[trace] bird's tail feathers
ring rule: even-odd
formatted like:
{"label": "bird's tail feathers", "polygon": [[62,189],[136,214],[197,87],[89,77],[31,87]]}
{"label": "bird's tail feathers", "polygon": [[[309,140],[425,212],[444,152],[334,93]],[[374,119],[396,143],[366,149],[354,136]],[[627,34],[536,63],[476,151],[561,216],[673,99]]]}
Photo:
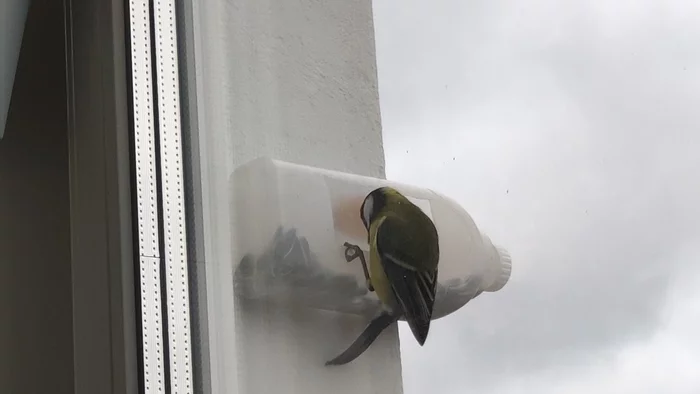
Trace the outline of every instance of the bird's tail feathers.
{"label": "bird's tail feathers", "polygon": [[351,362],[364,352],[374,341],[384,329],[397,320],[397,317],[386,311],[383,311],[380,315],[373,319],[358,338],[342,353],[333,359],[325,363],[325,365],[342,365]]}

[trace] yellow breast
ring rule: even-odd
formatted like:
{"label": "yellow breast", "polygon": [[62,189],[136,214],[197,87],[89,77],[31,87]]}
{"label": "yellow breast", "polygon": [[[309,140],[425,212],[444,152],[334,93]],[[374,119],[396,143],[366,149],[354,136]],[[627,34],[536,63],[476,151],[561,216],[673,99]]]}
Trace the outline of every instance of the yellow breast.
{"label": "yellow breast", "polygon": [[369,238],[370,251],[369,272],[372,285],[380,301],[390,308],[394,308],[395,302],[393,293],[387,277],[382,265],[381,260],[376,245],[376,241],[377,229],[384,219],[384,217],[370,225]]}

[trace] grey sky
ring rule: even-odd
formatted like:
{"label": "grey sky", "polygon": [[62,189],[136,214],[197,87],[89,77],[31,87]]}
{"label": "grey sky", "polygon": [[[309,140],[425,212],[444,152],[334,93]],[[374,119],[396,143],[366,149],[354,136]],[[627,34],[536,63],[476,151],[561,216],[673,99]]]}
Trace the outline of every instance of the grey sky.
{"label": "grey sky", "polygon": [[426,345],[420,349],[405,326],[401,326],[405,394],[422,393],[434,387],[437,393],[700,393],[700,339],[693,333],[700,330],[700,155],[700,1],[554,1],[374,0],[381,105],[388,178],[426,186],[450,195],[465,205],[483,231],[511,251],[515,267],[510,282],[501,292],[484,294],[459,311],[434,323]]}

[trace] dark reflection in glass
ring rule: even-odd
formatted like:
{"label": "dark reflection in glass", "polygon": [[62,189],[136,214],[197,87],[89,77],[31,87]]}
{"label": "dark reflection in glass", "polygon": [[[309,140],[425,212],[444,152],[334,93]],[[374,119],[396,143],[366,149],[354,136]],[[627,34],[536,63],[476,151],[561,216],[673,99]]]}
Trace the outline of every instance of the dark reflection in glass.
{"label": "dark reflection in glass", "polygon": [[[250,299],[266,298],[274,301],[293,302],[316,308],[366,315],[373,315],[381,307],[378,299],[368,290],[364,281],[360,282],[354,275],[342,274],[323,266],[312,251],[306,238],[298,235],[296,229],[286,229],[279,227],[274,234],[268,248],[257,258],[249,253],[242,258],[234,273],[234,288],[237,295]],[[438,283],[433,317],[439,318],[456,310],[481,293],[479,287],[481,278],[473,277],[449,279],[443,283]],[[339,257],[339,264],[346,264],[343,259]]]}

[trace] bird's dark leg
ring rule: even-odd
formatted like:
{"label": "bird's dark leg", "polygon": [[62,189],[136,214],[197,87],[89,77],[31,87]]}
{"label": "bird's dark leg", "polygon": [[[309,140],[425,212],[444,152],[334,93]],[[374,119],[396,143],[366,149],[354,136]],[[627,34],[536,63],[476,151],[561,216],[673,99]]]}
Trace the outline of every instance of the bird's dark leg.
{"label": "bird's dark leg", "polygon": [[345,252],[345,257],[347,262],[350,262],[358,258],[360,259],[362,266],[366,279],[367,286],[369,291],[375,291],[371,283],[370,277],[365,257],[363,252],[359,246],[355,245],[345,242],[344,245],[346,247]]}

